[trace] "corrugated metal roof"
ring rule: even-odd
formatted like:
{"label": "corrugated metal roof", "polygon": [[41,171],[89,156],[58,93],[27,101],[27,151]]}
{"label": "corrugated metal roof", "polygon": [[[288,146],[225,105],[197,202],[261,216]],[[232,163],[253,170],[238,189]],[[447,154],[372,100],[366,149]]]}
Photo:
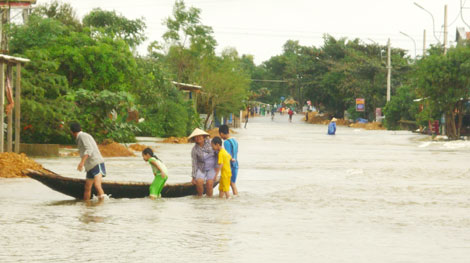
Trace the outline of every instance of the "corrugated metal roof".
{"label": "corrugated metal roof", "polygon": [[179,88],[183,90],[197,91],[199,91],[203,88],[200,86],[191,84],[181,83],[173,81],[171,82]]}

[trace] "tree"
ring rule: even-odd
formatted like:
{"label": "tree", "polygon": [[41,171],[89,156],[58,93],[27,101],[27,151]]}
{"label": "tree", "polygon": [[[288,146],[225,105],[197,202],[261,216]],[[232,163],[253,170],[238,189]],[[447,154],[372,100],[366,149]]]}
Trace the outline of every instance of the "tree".
{"label": "tree", "polygon": [[94,9],[83,18],[83,25],[94,29],[102,30],[103,33],[109,36],[114,39],[118,38],[123,40],[132,48],[134,48],[143,42],[146,38],[144,31],[146,27],[144,20],[142,18],[140,19],[130,20],[123,16],[118,14],[114,11],[107,11],[99,9]]}
{"label": "tree", "polygon": [[[52,142],[62,143],[71,142],[71,138],[64,126],[68,122],[78,118],[84,128],[92,132],[96,132],[99,139],[106,137],[118,140],[132,140],[135,128],[134,124],[127,124],[122,118],[127,112],[126,108],[132,103],[122,103],[123,101],[132,102],[133,96],[128,93],[137,77],[137,72],[135,59],[127,43],[120,39],[114,39],[108,36],[91,36],[90,31],[87,27],[72,27],[59,20],[51,13],[50,17],[43,15],[33,14],[25,25],[16,25],[11,28],[12,35],[11,48],[13,54],[30,58],[32,62],[27,64],[23,69],[23,84],[24,90],[22,98],[22,117],[24,125],[22,136],[27,142]],[[120,119],[112,121],[108,116],[112,110],[120,111]],[[58,6],[56,10],[68,10]]]}
{"label": "tree", "polygon": [[458,47],[449,49],[446,55],[436,54],[430,55],[418,62],[417,77],[418,93],[422,98],[426,98],[431,105],[439,112],[444,113],[446,118],[446,134],[451,139],[458,139],[460,136],[465,102],[470,96],[470,63],[470,47],[466,46],[460,46]]}
{"label": "tree", "polygon": [[193,74],[198,71],[202,60],[215,56],[215,48],[217,43],[213,36],[213,31],[211,27],[203,25],[200,20],[200,16],[201,10],[193,7],[187,8],[183,1],[176,1],[173,10],[173,16],[168,18],[163,22],[167,29],[163,36],[166,45],[160,45],[155,42],[151,46],[162,49],[160,51],[165,53],[164,60],[173,75],[175,80],[179,82],[191,83],[198,77]]}
{"label": "tree", "polygon": [[173,136],[179,136],[177,137],[187,136],[194,128],[199,126],[199,118],[196,112],[192,101],[184,99],[182,94],[170,81],[169,73],[165,69],[165,67],[154,58],[151,57],[137,58],[139,69],[139,76],[141,76],[132,90],[133,94],[136,94],[140,114],[145,120],[138,126],[142,130],[140,134],[146,136],[162,136],[166,137]]}
{"label": "tree", "polygon": [[222,54],[223,57],[204,61],[198,82],[203,86],[203,94],[199,96],[198,107],[200,111],[207,114],[204,126],[207,127],[209,119],[216,109],[218,116],[224,116],[237,110],[243,109],[244,101],[247,97],[250,83],[249,75],[244,71],[236,50],[232,49],[225,49]]}
{"label": "tree", "polygon": [[404,85],[397,88],[396,95],[392,96],[390,101],[388,102],[383,111],[385,116],[384,123],[387,128],[391,130],[396,130],[400,128],[400,124],[399,121],[404,120],[415,120],[419,110],[419,104],[413,101],[417,98],[416,88],[411,85]]}
{"label": "tree", "polygon": [[67,3],[61,3],[55,0],[48,4],[40,5],[33,9],[33,15],[37,15],[45,18],[49,18],[54,19],[60,22],[65,26],[69,26],[76,30],[80,30],[82,26],[77,16],[75,11],[71,5]]}

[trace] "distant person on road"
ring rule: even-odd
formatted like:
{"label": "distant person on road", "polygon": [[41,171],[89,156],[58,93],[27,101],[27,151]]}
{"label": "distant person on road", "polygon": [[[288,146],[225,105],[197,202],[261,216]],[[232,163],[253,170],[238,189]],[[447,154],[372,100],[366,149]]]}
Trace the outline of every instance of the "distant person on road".
{"label": "distant person on road", "polygon": [[164,185],[168,178],[168,172],[167,168],[163,162],[156,156],[151,148],[145,148],[142,152],[142,156],[144,160],[150,164],[154,177],[153,181],[149,188],[149,194],[150,198],[154,199],[155,198],[160,197],[160,195]]}
{"label": "distant person on road", "polygon": [[333,117],[328,126],[328,135],[335,135],[336,129],[336,123],[337,119]]}
{"label": "distant person on road", "polygon": [[198,196],[202,196],[204,192],[204,184],[206,189],[206,196],[211,197],[213,194],[213,188],[214,180],[216,176],[217,160],[217,156],[212,148],[210,139],[209,134],[204,131],[200,129],[196,128],[187,139],[191,142],[194,142],[195,144],[191,151],[192,163],[192,182],[196,187],[197,192]]}
{"label": "distant person on road", "polygon": [[231,156],[232,157],[230,165],[231,171],[231,181],[230,185],[232,189],[233,195],[238,195],[238,190],[236,184],[237,177],[238,173],[238,167],[239,169],[237,155],[238,157],[238,143],[234,138],[230,137],[230,130],[228,126],[227,125],[223,125],[219,127],[219,133],[220,137],[224,140],[224,144],[223,145],[225,149]]}
{"label": "distant person on road", "polygon": [[276,109],[273,107],[271,110],[271,119],[274,120]]}
{"label": "distant person on road", "polygon": [[294,113],[294,112],[290,107],[288,111],[289,118],[289,122],[292,122],[292,117]]}
{"label": "distant person on road", "polygon": [[212,140],[211,145],[214,151],[218,153],[218,162],[219,168],[217,168],[217,173],[221,170],[221,174],[219,184],[219,197],[221,198],[226,197],[227,199],[231,197],[229,193],[232,173],[231,172],[231,163],[232,157],[222,146],[222,139],[219,137],[214,137]]}
{"label": "distant person on road", "polygon": [[96,191],[98,196],[99,200],[103,200],[106,196],[102,188],[101,181],[102,183],[102,177],[106,177],[106,171],[105,167],[104,160],[93,137],[89,133],[82,132],[80,124],[76,123],[73,123],[69,126],[73,136],[76,140],[80,155],[81,159],[80,163],[78,165],[77,170],[82,171],[85,167],[86,175],[86,179],[84,189],[84,194],[83,198],[85,201],[90,200],[92,187],[94,185]]}
{"label": "distant person on road", "polygon": [[245,123],[244,128],[246,129],[250,113],[250,109],[249,106],[246,110],[246,113],[244,117],[245,117]]}

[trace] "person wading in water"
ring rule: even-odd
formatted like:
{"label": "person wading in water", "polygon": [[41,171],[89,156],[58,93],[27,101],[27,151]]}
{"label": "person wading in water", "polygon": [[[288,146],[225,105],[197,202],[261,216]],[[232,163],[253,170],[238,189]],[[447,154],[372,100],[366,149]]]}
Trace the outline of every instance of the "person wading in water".
{"label": "person wading in water", "polygon": [[192,162],[192,182],[196,187],[197,192],[198,196],[202,196],[204,192],[204,183],[206,188],[206,196],[211,197],[213,194],[213,187],[214,181],[216,174],[216,168],[218,168],[217,161],[217,155],[212,148],[210,139],[209,134],[204,131],[200,129],[196,128],[188,138],[190,142],[196,142],[191,152]]}
{"label": "person wading in water", "polygon": [[102,177],[106,177],[106,171],[105,167],[104,160],[93,137],[89,134],[81,131],[81,126],[77,123],[73,123],[70,125],[70,129],[74,138],[76,139],[77,144],[80,154],[81,160],[77,168],[78,171],[82,171],[84,167],[86,171],[86,177],[83,200],[90,200],[91,196],[91,191],[93,184],[100,200],[104,199],[106,196],[103,190],[101,185]]}

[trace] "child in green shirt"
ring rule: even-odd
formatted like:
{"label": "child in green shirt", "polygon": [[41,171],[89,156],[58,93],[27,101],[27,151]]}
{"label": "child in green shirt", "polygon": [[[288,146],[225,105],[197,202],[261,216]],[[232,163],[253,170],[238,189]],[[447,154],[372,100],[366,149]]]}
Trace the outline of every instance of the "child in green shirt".
{"label": "child in green shirt", "polygon": [[142,158],[143,156],[144,161],[148,162],[152,168],[153,173],[154,175],[154,179],[149,189],[149,196],[153,199],[159,197],[164,185],[168,178],[167,173],[168,175],[167,167],[163,163],[153,152],[151,148],[145,148],[142,153]]}

